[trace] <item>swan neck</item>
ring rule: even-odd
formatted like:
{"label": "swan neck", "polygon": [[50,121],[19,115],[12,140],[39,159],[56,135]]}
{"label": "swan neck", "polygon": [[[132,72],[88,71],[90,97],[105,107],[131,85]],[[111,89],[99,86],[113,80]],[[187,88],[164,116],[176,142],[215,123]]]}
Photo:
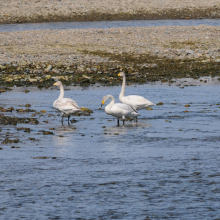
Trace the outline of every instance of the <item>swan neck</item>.
{"label": "swan neck", "polygon": [[64,88],[62,84],[60,87],[60,92],[59,99],[64,97]]}
{"label": "swan neck", "polygon": [[106,109],[111,109],[114,104],[115,104],[115,100],[113,96],[109,96],[108,98],[112,100],[111,101],[106,107]]}
{"label": "swan neck", "polygon": [[120,96],[124,96],[125,94],[125,88],[126,82],[126,78],[127,77],[123,76],[122,88],[121,91]]}

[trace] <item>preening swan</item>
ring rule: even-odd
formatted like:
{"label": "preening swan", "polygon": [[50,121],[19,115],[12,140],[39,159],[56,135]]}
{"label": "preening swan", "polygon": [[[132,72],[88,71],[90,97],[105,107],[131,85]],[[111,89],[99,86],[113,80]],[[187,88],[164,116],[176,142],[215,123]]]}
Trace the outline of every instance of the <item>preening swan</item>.
{"label": "preening swan", "polygon": [[154,105],[151,101],[148,100],[141,96],[135,95],[133,95],[125,96],[125,89],[126,81],[126,77],[124,72],[122,72],[117,75],[123,77],[123,80],[121,92],[119,96],[119,99],[122,103],[127,104],[131,106],[137,110],[140,110],[148,107]]}
{"label": "preening swan", "polygon": [[62,83],[60,81],[56,81],[58,82],[54,83],[54,86],[56,86],[60,87],[60,94],[57,100],[54,101],[53,106],[55,109],[59,110],[62,114],[62,124],[63,122],[63,118],[65,114],[68,115],[68,125],[69,123],[70,115],[81,111],[81,110],[78,105],[75,101],[69,98],[64,98],[64,89]]}
{"label": "preening swan", "polygon": [[119,119],[122,118],[123,120],[123,124],[124,126],[124,121],[126,117],[134,117],[136,118],[141,115],[134,109],[130,106],[126,104],[120,103],[115,103],[115,100],[113,96],[111,95],[107,95],[103,97],[101,106],[109,99],[111,99],[111,102],[105,107],[105,111],[108,115],[112,115],[117,118],[117,126],[119,126]]}

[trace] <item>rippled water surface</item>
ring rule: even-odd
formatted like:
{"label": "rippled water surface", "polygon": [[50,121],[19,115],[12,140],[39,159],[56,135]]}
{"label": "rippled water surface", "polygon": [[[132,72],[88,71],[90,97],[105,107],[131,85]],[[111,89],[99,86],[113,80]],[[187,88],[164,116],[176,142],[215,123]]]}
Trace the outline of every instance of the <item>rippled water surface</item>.
{"label": "rippled water surface", "polygon": [[6,24],[0,25],[0,32],[23,31],[29,30],[50,29],[81,29],[98,28],[102,28],[107,29],[105,28],[122,27],[141,27],[162,26],[195,26],[202,25],[219,26],[220,24],[220,19],[195,19],[193,20],[142,20],[120,21],[108,21],[86,22],[56,22],[36,23],[14,24]]}
{"label": "rippled water surface", "polygon": [[[66,87],[65,96],[73,98],[80,105],[91,109],[95,112],[89,116],[75,116],[76,122],[68,126],[66,117],[62,126],[57,112],[52,108],[52,104],[59,94],[59,90],[52,87],[46,90],[31,88],[29,93],[24,93],[26,88],[13,88],[10,92],[1,93],[1,107],[25,108],[26,103],[31,104],[31,109],[48,111],[36,116],[40,123],[36,125],[27,124],[9,125],[1,125],[0,141],[4,141],[6,134],[10,138],[20,138],[20,142],[11,144],[1,144],[0,157],[1,164],[0,169],[0,194],[1,200],[0,219],[129,219],[218,219],[220,215],[219,205],[220,199],[220,142],[219,127],[220,113],[219,102],[220,84],[218,80],[213,82],[211,78],[206,78],[207,82],[188,80],[177,81],[175,85],[156,84],[138,85],[127,86],[126,93],[143,95],[155,103],[163,102],[163,105],[155,105],[151,111],[142,110],[138,123],[126,121],[125,126],[116,127],[117,121],[112,117],[105,114],[104,109],[100,107],[102,96],[109,94],[113,94],[118,102],[119,87],[104,87],[95,85],[88,88],[76,87]],[[19,113],[13,111],[1,114],[10,116],[29,117],[33,113]],[[41,129],[48,130],[55,127],[54,135],[42,135]],[[16,130],[20,127],[31,127],[31,133]],[[21,148],[11,148],[12,145]],[[29,140],[32,136],[36,140]]]}

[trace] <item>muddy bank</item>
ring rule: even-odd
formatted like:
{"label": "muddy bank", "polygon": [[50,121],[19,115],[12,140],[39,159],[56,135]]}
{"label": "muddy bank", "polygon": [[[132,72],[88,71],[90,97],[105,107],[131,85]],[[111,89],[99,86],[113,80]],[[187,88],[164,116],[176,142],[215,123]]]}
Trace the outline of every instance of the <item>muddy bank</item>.
{"label": "muddy bank", "polygon": [[218,0],[204,1],[189,1],[185,2],[181,1],[178,2],[174,0],[156,1],[151,0],[149,1],[140,0],[135,2],[128,0],[122,0],[118,1],[114,0],[110,2],[100,0],[92,1],[84,0],[78,1],[62,0],[63,1],[48,0],[50,1],[42,0],[33,1],[21,0],[10,1],[4,0],[0,3],[1,12],[0,13],[0,24],[9,23],[22,23],[62,21],[89,21],[112,20],[161,19],[187,19],[210,18],[220,18],[220,4]]}

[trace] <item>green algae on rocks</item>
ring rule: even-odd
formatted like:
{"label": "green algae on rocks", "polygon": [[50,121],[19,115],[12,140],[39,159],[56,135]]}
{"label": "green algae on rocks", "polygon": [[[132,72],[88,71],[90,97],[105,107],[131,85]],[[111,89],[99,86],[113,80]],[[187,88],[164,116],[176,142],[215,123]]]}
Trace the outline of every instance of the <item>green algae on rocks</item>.
{"label": "green algae on rocks", "polygon": [[107,61],[98,63],[86,62],[81,64],[72,62],[67,64],[47,63],[39,63],[29,62],[21,64],[16,63],[4,64],[0,65],[5,68],[0,68],[0,87],[6,89],[15,86],[35,86],[41,88],[48,88],[53,85],[54,81],[61,80],[66,85],[76,85],[87,86],[92,84],[99,83],[102,85],[120,85],[122,80],[118,77],[118,73],[123,71],[127,74],[127,83],[143,83],[155,81],[167,82],[168,81],[172,83],[171,79],[176,78],[198,78],[202,76],[220,76],[220,64],[219,60],[206,59],[203,57],[191,59],[186,58],[180,59],[173,59],[166,57],[160,57],[147,54],[124,53],[117,54],[105,52],[99,50],[95,51],[81,50],[81,54],[87,54],[107,58]]}

